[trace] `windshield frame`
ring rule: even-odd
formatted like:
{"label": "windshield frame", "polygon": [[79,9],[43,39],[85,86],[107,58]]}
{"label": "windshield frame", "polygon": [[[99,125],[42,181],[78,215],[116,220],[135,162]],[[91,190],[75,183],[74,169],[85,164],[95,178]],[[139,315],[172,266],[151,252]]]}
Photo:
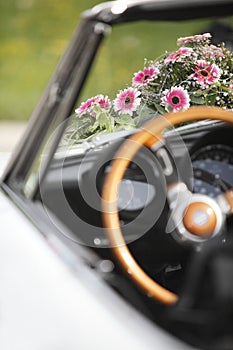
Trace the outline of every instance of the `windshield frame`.
{"label": "windshield frame", "polygon": [[[102,41],[111,31],[111,27],[117,24],[142,20],[168,20],[175,21],[181,19],[186,20],[196,18],[225,16],[233,13],[233,0],[192,0],[188,1],[180,0],[147,0],[123,1],[119,0],[117,1],[107,2],[96,6],[92,9],[84,12],[81,17],[81,21],[70,43],[32,115],[25,133],[3,176],[3,182],[17,192],[33,200],[39,189],[39,181],[42,181],[44,177],[66,127],[66,121],[72,112],[79,97],[86,80],[89,72]],[[43,162],[43,169],[40,169],[40,179],[38,178],[37,162],[49,138],[53,133],[53,138],[45,162]],[[32,173],[36,175],[28,191],[24,191]]]}

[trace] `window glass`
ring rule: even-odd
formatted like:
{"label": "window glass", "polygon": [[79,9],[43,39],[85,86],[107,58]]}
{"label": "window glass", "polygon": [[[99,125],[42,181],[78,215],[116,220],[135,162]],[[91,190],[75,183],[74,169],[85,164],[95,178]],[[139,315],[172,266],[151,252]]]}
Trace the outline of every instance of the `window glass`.
{"label": "window glass", "polygon": [[[142,96],[136,91],[138,87],[134,80],[136,73],[144,72],[144,79],[152,72],[145,73],[144,68],[150,68],[156,60],[162,60],[186,45],[177,44],[177,39],[211,32],[212,37],[209,45],[224,41],[229,49],[232,49],[231,28],[233,24],[233,18],[219,20],[207,19],[187,21],[171,22],[164,21],[160,22],[139,22],[122,24],[114,26],[111,33],[104,40],[96,57],[82,92],[77,101],[76,107],[68,120],[66,129],[55,155],[55,163],[57,158],[62,159],[69,154],[79,154],[84,152],[88,149],[94,149],[112,139],[132,132],[139,127],[147,120],[153,118],[157,115],[171,110],[171,105],[164,100],[160,104],[152,101],[151,96],[148,97],[151,103],[142,103]],[[30,196],[34,193],[34,190],[40,180],[39,169],[47,167],[46,155],[51,154],[54,132],[48,137],[46,145],[31,172],[24,188],[24,192]],[[131,109],[126,111],[122,110],[122,94],[126,89],[131,89],[128,96],[124,97]],[[173,86],[177,85],[172,70],[166,73],[169,78],[173,79]],[[164,82],[155,82],[161,91],[166,90]],[[186,52],[182,58],[183,64],[190,53]],[[204,103],[197,95],[194,103]],[[64,98],[61,110],[67,110]],[[60,122],[55,125],[56,132],[60,126]],[[185,100],[183,107],[188,106],[189,102]],[[177,103],[175,95],[173,103]],[[211,98],[217,97],[213,93]],[[153,74],[157,74],[156,68]],[[140,80],[140,75],[136,78]]]}
{"label": "window glass", "polygon": [[[231,42],[229,28],[232,24],[232,19],[226,19],[219,21],[204,19],[199,20],[172,22],[144,22],[146,21],[125,24],[114,27],[111,34],[105,40],[96,58],[95,63],[88,78],[82,93],[77,103],[76,113],[71,116],[69,125],[67,129],[61,145],[70,147],[93,139],[93,135],[102,135],[114,131],[119,131],[131,129],[141,125],[146,120],[154,117],[156,112],[167,112],[163,105],[156,105],[154,110],[144,108],[139,112],[128,113],[121,110],[119,118],[119,107],[115,106],[117,95],[119,104],[120,97],[119,92],[135,85],[132,81],[136,72],[143,71],[144,67],[151,67],[151,61],[162,59],[178,49],[188,45],[177,44],[177,39],[210,32],[212,36],[208,45],[220,43],[223,40],[230,49],[233,42]],[[109,108],[117,118],[115,120],[106,120],[109,115]],[[107,109],[107,113],[99,115],[98,105]],[[90,107],[95,103],[95,110],[90,111]],[[94,101],[93,97],[98,99],[101,94],[100,102]],[[137,96],[128,95],[128,98],[137,98]],[[188,54],[184,53],[183,62]],[[172,75],[172,73],[167,71],[166,74]],[[113,111],[118,108],[117,114]],[[176,85],[175,80],[172,85]],[[86,109],[89,113],[84,113]]]}

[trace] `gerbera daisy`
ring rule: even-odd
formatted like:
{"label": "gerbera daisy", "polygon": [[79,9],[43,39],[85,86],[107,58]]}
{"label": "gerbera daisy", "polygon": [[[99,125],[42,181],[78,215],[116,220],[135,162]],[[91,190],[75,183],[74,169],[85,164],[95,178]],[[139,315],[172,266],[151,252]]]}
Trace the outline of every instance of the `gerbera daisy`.
{"label": "gerbera daisy", "polygon": [[206,40],[211,38],[211,34],[209,33],[203,33],[205,34],[191,36],[183,37],[179,38],[177,41],[177,45],[182,45],[188,43],[202,41]]}
{"label": "gerbera daisy", "polygon": [[228,88],[232,90],[232,94],[233,92],[233,82],[232,80],[231,84],[229,84]]}
{"label": "gerbera daisy", "polygon": [[197,41],[195,42],[206,40],[212,37],[210,33],[203,33],[205,34],[198,35],[194,35],[194,41]]}
{"label": "gerbera daisy", "polygon": [[146,85],[149,81],[153,80],[159,73],[159,71],[157,68],[151,67],[146,68],[146,67],[142,70],[144,71],[139,71],[136,73],[134,75],[132,82],[134,86]]}
{"label": "gerbera daisy", "polygon": [[95,101],[95,97],[92,97],[90,98],[84,102],[81,103],[80,107],[75,110],[75,113],[80,114],[80,115],[85,113],[89,111]]}
{"label": "gerbera daisy", "polygon": [[192,79],[196,80],[197,83],[205,87],[208,87],[209,85],[214,83],[218,81],[221,75],[221,71],[217,65],[215,64],[211,64],[203,60],[199,60],[201,61],[198,61],[198,64],[194,70],[194,72],[191,76]]}
{"label": "gerbera daisy", "polygon": [[102,108],[106,110],[109,110],[111,106],[111,102],[108,97],[108,96],[101,95],[97,95],[96,97],[96,101],[98,105]]}
{"label": "gerbera daisy", "polygon": [[220,47],[218,47],[214,45],[211,45],[203,47],[203,52],[204,56],[208,59],[209,58],[213,59],[218,58],[221,60],[223,57],[224,59],[224,54],[222,48]]}
{"label": "gerbera daisy", "polygon": [[165,64],[173,63],[177,62],[181,62],[184,57],[186,57],[190,56],[193,51],[193,49],[191,48],[181,47],[176,51],[169,54],[169,55],[164,61]]}
{"label": "gerbera daisy", "polygon": [[95,113],[93,112],[93,108],[95,105],[99,105],[100,107],[104,109],[109,110],[111,106],[111,103],[108,97],[108,96],[101,95],[97,95],[91,98],[81,104],[80,107],[75,110],[75,113],[82,115],[86,113],[88,113],[94,117],[95,117]]}
{"label": "gerbera daisy", "polygon": [[137,108],[140,104],[141,98],[139,97],[141,93],[137,90],[131,87],[130,87],[123,90],[120,90],[116,97],[116,98],[113,102],[114,106],[114,110],[120,114],[128,114],[132,116],[133,112],[136,111]]}
{"label": "gerbera daisy", "polygon": [[190,99],[187,90],[186,90],[182,87],[172,87],[171,90],[166,89],[163,94],[164,94],[164,98],[163,96],[162,101],[165,105],[165,107],[168,111],[169,110],[169,106],[171,107],[173,111],[185,110],[189,108],[190,104]]}

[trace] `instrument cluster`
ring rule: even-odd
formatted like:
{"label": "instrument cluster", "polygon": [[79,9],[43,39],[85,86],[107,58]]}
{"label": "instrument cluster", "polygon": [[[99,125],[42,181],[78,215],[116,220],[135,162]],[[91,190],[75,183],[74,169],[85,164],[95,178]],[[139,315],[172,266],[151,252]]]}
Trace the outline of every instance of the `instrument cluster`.
{"label": "instrument cluster", "polygon": [[206,143],[195,147],[195,150],[191,151],[191,157],[193,169],[193,191],[196,193],[205,194],[212,198],[216,197],[221,193],[226,191],[233,187],[233,138],[231,141],[232,128],[228,129],[225,129],[225,134],[222,133],[217,137],[216,133],[209,135],[206,140]]}

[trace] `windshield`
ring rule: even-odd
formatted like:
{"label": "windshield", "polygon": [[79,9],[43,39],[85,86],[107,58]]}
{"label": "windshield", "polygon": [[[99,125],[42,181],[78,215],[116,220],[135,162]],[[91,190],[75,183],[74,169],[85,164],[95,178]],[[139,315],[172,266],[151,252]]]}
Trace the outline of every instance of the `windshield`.
{"label": "windshield", "polygon": [[[82,61],[77,62],[73,59],[76,72],[72,75],[72,65],[68,66],[64,56],[63,68],[70,71],[69,81],[59,83],[65,86],[64,93],[57,83],[52,86],[49,98],[59,105],[57,121],[49,135],[40,157],[35,161],[24,187],[24,192],[29,196],[33,196],[34,190],[42,179],[54,153],[57,135],[63,134],[54,158],[64,159],[69,155],[78,155],[136,131],[148,120],[152,119],[171,111],[185,110],[193,105],[214,105],[233,109],[232,79],[232,28],[233,22],[232,18],[191,20],[179,21],[166,21],[152,22],[142,21],[120,24],[113,27],[106,26],[105,30],[109,33],[104,39],[92,65],[84,86],[79,91],[75,91],[87,73],[83,67],[93,54],[95,44],[91,42],[93,34],[86,33],[90,38],[88,43],[89,57],[86,49]],[[70,117],[64,120],[64,116],[68,111],[68,100],[73,101],[76,96],[76,103],[71,102],[74,107],[69,113]],[[93,32],[97,33],[103,28],[96,25]],[[71,54],[78,50],[71,43]]]}
{"label": "windshield", "polygon": [[108,134],[118,132],[120,136],[129,133],[138,128],[146,121],[171,111],[185,110],[193,105],[213,105],[232,108],[233,104],[232,93],[232,55],[230,51],[232,42],[229,34],[233,19],[225,19],[220,21],[208,20],[199,20],[172,22],[142,22],[126,24],[114,27],[113,31],[103,44],[82,94],[70,118],[64,137],[60,146],[73,147],[82,144],[85,149],[90,144],[99,145],[101,140],[105,142],[118,136]]}

